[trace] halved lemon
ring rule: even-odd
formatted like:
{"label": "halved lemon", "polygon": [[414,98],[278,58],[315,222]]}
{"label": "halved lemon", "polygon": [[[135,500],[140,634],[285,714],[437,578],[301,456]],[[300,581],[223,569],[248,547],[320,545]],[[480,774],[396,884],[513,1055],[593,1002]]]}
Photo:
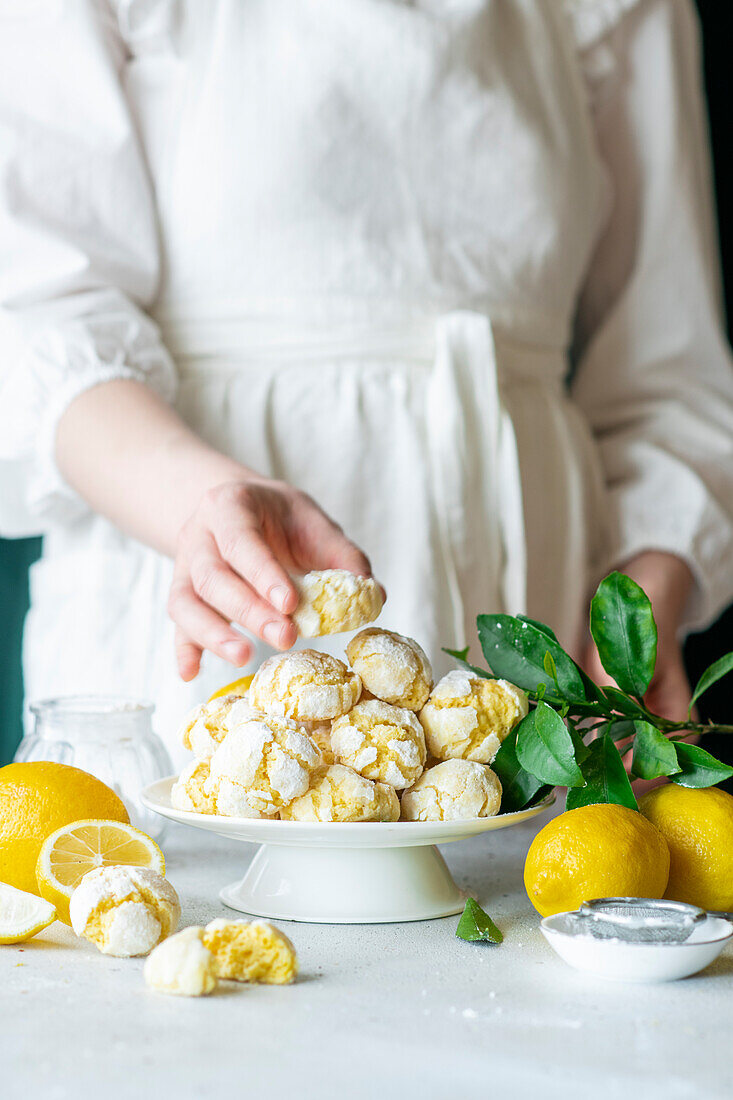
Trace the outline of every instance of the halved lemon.
{"label": "halved lemon", "polygon": [[101,866],[128,865],[148,868],[165,874],[165,862],[163,853],[153,839],[142,831],[128,824],[110,820],[89,819],[77,821],[59,828],[46,839],[41,848],[36,867],[36,876],[41,896],[56,907],[58,919],[70,925],[69,901],[74,890],[86,873]]}
{"label": "halved lemon", "polygon": [[254,673],[240,678],[225,686],[219,689],[210,696],[208,702],[212,701],[230,694],[243,696],[247,693],[254,677]]}
{"label": "halved lemon", "polygon": [[26,941],[56,920],[56,910],[54,905],[36,895],[23,891],[5,883],[0,883],[0,944],[12,944]]}

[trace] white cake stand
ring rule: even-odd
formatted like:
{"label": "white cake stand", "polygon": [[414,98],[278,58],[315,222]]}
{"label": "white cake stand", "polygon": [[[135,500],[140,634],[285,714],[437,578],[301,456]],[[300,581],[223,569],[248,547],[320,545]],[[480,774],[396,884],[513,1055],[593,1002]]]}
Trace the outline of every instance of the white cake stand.
{"label": "white cake stand", "polygon": [[242,879],[220,891],[221,898],[230,908],[255,916],[314,923],[384,923],[431,919],[461,912],[465,899],[457,887],[436,845],[515,825],[541,814],[554,800],[554,795],[528,810],[492,817],[449,822],[321,823],[243,819],[179,810],[171,805],[170,792],[175,776],[151,784],[141,795],[145,806],[171,820],[214,832],[226,838],[262,844]]}

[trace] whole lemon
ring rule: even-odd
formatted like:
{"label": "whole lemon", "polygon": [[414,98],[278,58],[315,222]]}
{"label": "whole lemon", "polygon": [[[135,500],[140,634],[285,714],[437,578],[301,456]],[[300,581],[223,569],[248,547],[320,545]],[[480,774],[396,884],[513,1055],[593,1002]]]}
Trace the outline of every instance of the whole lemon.
{"label": "whole lemon", "polygon": [[10,764],[0,769],[0,881],[37,895],[36,864],[41,847],[46,837],[63,825],[85,818],[110,819],[129,823],[129,816],[121,799],[105,784],[93,776],[77,768],[53,762],[38,761]]}
{"label": "whole lemon", "polygon": [[670,850],[670,872],[665,897],[697,905],[703,908],[730,911],[733,907],[733,796],[716,788],[694,789],[668,784],[651,791],[640,799],[641,812],[664,836]]}
{"label": "whole lemon", "polygon": [[249,674],[234,681],[220,688],[211,695],[208,702],[212,702],[216,699],[231,695],[243,696],[246,695],[254,678],[254,674]]}
{"label": "whole lemon", "polygon": [[605,896],[637,896],[658,898],[663,896],[668,880],[670,857],[666,842],[660,832],[638,812],[616,804],[596,804],[577,808],[566,812],[549,822],[536,836],[528,852],[524,872],[524,884],[531,902],[542,916],[577,909],[583,901]]}

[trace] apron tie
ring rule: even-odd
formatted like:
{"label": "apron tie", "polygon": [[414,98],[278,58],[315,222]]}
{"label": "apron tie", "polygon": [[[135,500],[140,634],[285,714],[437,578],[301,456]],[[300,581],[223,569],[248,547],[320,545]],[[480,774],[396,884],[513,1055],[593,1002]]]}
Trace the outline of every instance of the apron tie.
{"label": "apron tie", "polygon": [[[514,427],[502,400],[496,346],[490,320],[485,314],[468,311],[455,311],[441,316],[436,323],[436,354],[428,390],[427,411],[428,442],[444,566],[453,609],[454,645],[459,648],[466,644],[467,626],[461,584],[480,584],[489,610],[517,614],[526,611],[526,542],[519,458]],[[466,517],[479,508],[483,517],[481,546],[470,539]]]}

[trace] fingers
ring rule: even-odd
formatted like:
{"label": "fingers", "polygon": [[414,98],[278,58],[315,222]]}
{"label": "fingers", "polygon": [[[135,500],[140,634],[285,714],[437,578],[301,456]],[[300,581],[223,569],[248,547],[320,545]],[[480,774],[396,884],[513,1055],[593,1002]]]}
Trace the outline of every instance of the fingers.
{"label": "fingers", "polygon": [[272,614],[273,609],[287,615],[295,609],[298,601],[298,593],[288,573],[278,560],[263,536],[262,531],[255,517],[246,513],[240,517],[230,519],[223,530],[216,530],[216,542],[220,555],[247,584],[270,605],[268,618],[278,620],[279,616]]}
{"label": "fingers", "polygon": [[229,625],[228,621],[197,597],[189,578],[174,580],[169,598],[168,611],[176,626],[176,655],[180,674],[184,680],[194,679],[199,670],[202,650],[207,648],[236,667],[246,664],[252,655],[252,645]]}
{"label": "fingers", "polygon": [[294,509],[290,521],[289,537],[294,556],[302,569],[344,569],[359,575],[372,577],[372,569],[370,561],[360,548],[347,538],[342,529],[336,524],[309,498],[303,496],[298,508]]}
{"label": "fingers", "polygon": [[186,682],[194,680],[200,670],[202,654],[202,649],[187,637],[180,628],[176,628],[175,635],[175,648],[177,665],[180,677]]}
{"label": "fingers", "polygon": [[293,645],[297,635],[296,628],[291,620],[274,609],[271,604],[263,600],[241,577],[236,575],[223,560],[211,552],[201,554],[191,563],[191,578],[193,589],[200,602],[212,609],[226,622],[234,622],[256,635],[275,648],[285,649]]}

